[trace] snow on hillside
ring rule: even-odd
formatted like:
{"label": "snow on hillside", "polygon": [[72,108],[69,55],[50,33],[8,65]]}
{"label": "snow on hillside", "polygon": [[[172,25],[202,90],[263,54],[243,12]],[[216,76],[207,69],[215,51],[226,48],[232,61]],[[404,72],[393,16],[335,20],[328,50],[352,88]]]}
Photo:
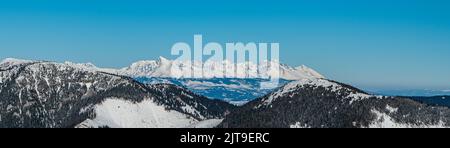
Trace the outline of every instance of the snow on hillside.
{"label": "snow on hillside", "polygon": [[[217,62],[208,63],[205,67],[211,67],[212,71],[204,71],[204,78],[209,78],[268,78],[276,72],[278,72],[280,76],[280,78],[288,80],[298,80],[306,78],[325,78],[323,76],[314,70],[303,65],[299,67],[295,68],[276,62],[271,62],[264,64],[257,65],[250,62],[242,63],[236,63],[233,65],[239,69],[244,69],[244,71],[228,72],[226,71],[233,68],[228,64],[231,62],[225,61],[219,61]],[[139,61],[135,63],[128,67],[120,69],[116,72],[121,74],[133,77],[159,77],[182,78],[194,78],[192,77],[181,77],[184,75],[181,73],[172,73],[171,66],[176,66],[183,67],[185,63],[176,61],[172,61],[167,59],[161,56],[158,61]],[[193,69],[202,69],[203,64],[193,64],[195,68]],[[279,71],[278,71],[273,67],[278,66],[280,67]]]}
{"label": "snow on hillside", "polygon": [[[32,63],[33,61],[28,60],[24,60],[11,58],[7,58],[3,60],[0,63],[0,90],[3,86],[1,84],[5,82],[6,81],[10,80],[12,75],[16,74],[19,70],[18,65],[24,65],[22,64]],[[0,91],[1,93],[1,89]]]}
{"label": "snow on hillside", "polygon": [[82,123],[76,127],[99,127],[122,128],[178,128],[187,127],[193,124],[198,123],[198,121],[186,115],[176,111],[171,110],[167,110],[162,106],[158,105],[149,99],[145,99],[139,103],[133,103],[122,99],[114,98],[108,98],[103,102],[95,106],[95,111],[96,117],[93,119],[89,119]]}
{"label": "snow on hillside", "polygon": [[[360,92],[355,92],[349,89],[344,87],[340,84],[324,79],[301,79],[303,80],[294,81],[285,85],[285,86],[281,88],[277,91],[272,93],[267,99],[262,100],[264,105],[268,106],[269,105],[278,98],[287,94],[297,91],[297,89],[303,87],[308,86],[312,86],[316,88],[318,87],[322,87],[332,92],[337,92],[342,90],[350,92],[348,96],[344,98],[350,99],[350,104],[351,104],[355,101],[357,101],[365,99],[372,97],[383,97],[381,96],[375,96],[367,94]],[[302,93],[300,92],[295,92],[298,93]],[[260,107],[262,106],[258,106],[258,108]]]}

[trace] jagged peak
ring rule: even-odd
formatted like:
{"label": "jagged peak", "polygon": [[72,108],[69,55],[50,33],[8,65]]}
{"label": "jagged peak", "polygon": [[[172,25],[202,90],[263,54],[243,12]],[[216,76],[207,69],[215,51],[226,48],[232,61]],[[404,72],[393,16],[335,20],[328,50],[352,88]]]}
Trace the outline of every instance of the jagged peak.
{"label": "jagged peak", "polygon": [[162,56],[158,56],[160,57],[158,58],[160,62],[169,62],[172,61]]}

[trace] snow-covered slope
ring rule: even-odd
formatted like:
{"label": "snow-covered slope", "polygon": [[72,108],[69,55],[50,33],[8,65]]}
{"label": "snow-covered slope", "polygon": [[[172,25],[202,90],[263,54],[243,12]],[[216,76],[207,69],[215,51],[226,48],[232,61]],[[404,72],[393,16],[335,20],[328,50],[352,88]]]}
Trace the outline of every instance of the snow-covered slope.
{"label": "snow-covered slope", "polygon": [[1,80],[0,87],[0,127],[72,127],[79,125],[78,127],[186,127],[203,120],[221,118],[233,107],[225,102],[208,99],[176,86],[167,84],[145,85],[131,78],[97,71],[93,64],[82,64],[27,61],[18,60],[9,60],[3,62],[0,71]]}
{"label": "snow-covered slope", "polygon": [[88,119],[82,123],[76,126],[80,128],[83,127],[99,127],[122,128],[134,128],[138,127],[145,128],[177,128],[190,126],[199,122],[197,119],[191,118],[185,114],[175,111],[166,110],[163,106],[159,106],[153,102],[148,99],[144,99],[144,101],[137,103],[133,103],[128,101],[124,101],[124,99],[112,98],[107,98],[103,103],[97,104],[94,108],[95,113],[96,117],[92,119]]}
{"label": "snow-covered slope", "polygon": [[304,80],[295,81],[266,96],[251,102],[236,110],[227,116],[219,127],[248,128],[259,128],[257,127],[270,128],[278,127],[287,128],[375,128],[398,127],[450,127],[450,108],[444,107],[430,106],[416,102],[406,98],[379,96],[371,95],[351,86],[337,82],[323,79],[302,79]]}
{"label": "snow-covered slope", "polygon": [[369,95],[365,93],[360,91],[357,91],[351,90],[355,88],[344,87],[336,82],[334,82],[324,79],[304,79],[302,80],[294,81],[288,84],[276,91],[272,93],[268,97],[261,100],[262,102],[261,106],[258,106],[258,107],[271,105],[273,101],[276,101],[276,99],[286,95],[293,95],[296,93],[303,93],[301,92],[295,92],[299,89],[297,88],[310,87],[321,88],[325,88],[325,90],[333,93],[337,93],[339,95],[346,94],[346,96],[342,96],[342,99],[346,99],[344,100],[347,101],[351,104],[355,101],[357,101],[370,98],[372,97],[377,98],[381,98],[384,96],[377,96]]}

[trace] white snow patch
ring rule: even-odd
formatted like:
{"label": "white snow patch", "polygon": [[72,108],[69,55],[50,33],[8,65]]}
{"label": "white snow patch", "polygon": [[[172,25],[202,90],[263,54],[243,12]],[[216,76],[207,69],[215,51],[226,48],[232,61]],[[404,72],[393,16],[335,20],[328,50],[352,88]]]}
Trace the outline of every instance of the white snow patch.
{"label": "white snow patch", "polygon": [[203,115],[202,117],[201,115],[198,111],[191,106],[190,105],[186,105],[181,107],[182,109],[182,110],[186,111],[186,112],[191,114],[194,115],[199,115],[200,120],[201,119],[204,119]]}
{"label": "white snow patch", "polygon": [[356,101],[367,99],[374,96],[366,94],[360,93],[356,93],[352,92],[351,94],[347,96],[347,98],[351,98],[350,103],[351,104]]}
{"label": "white snow patch", "polygon": [[88,90],[92,87],[93,83],[88,83],[90,82],[86,83],[80,82],[81,83],[77,83],[82,86],[86,86],[87,90]]}
{"label": "white snow patch", "polygon": [[386,114],[374,109],[372,109],[372,112],[377,116],[376,120],[372,122],[369,126],[369,128],[449,128],[447,127],[446,127],[444,122],[441,120],[438,124],[434,125],[425,125],[427,124],[417,125],[401,123],[396,122],[393,118]]}
{"label": "white snow patch", "polygon": [[227,102],[233,105],[238,106],[242,106],[249,102],[248,100],[236,101],[227,100]]}
{"label": "white snow patch", "polygon": [[398,111],[398,108],[391,107],[390,105],[386,105],[386,109],[391,113],[394,113]]}
{"label": "white snow patch", "polygon": [[311,128],[309,125],[300,123],[301,122],[297,122],[294,124],[290,125],[290,128]]}

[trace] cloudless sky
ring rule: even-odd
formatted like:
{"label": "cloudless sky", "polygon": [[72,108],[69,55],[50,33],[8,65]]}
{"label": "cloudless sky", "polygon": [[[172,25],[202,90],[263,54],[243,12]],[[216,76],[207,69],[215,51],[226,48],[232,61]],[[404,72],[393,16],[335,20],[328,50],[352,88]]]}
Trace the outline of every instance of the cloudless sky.
{"label": "cloudless sky", "polygon": [[173,44],[180,41],[192,43],[194,34],[202,34],[205,42],[213,41],[221,43],[232,42],[280,42],[281,61],[293,66],[304,64],[317,70],[328,78],[366,88],[427,89],[450,89],[450,1],[446,0],[285,0],[257,0],[253,1],[235,0],[218,1],[206,0],[191,0],[187,1],[163,0],[148,1],[140,0],[6,0],[0,2],[0,59],[9,57],[58,61],[91,62],[100,67],[125,67],[137,60],[152,59],[162,56],[170,57],[170,49]]}

